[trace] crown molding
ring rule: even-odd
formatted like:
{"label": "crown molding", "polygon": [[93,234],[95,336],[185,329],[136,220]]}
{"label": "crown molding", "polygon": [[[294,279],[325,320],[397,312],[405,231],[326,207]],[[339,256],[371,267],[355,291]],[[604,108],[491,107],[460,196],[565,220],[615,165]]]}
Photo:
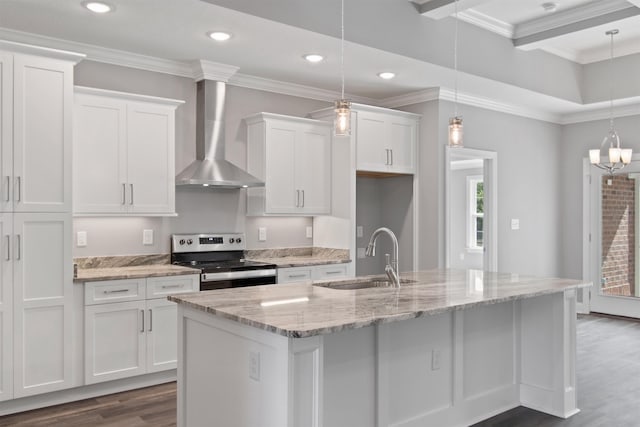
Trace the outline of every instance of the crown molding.
{"label": "crown molding", "polygon": [[402,95],[387,98],[380,100],[375,104],[386,108],[395,108],[419,103],[432,101],[440,99],[440,88],[434,87]]}
{"label": "crown molding", "polygon": [[0,49],[5,49],[14,52],[43,56],[47,57],[71,62],[75,64],[86,58],[86,55],[70,51],[37,46],[16,42],[0,40]]}
{"label": "crown molding", "polygon": [[194,80],[199,81],[204,79],[228,82],[231,77],[234,76],[239,69],[239,67],[200,59],[192,62]]}
{"label": "crown molding", "polygon": [[633,116],[640,116],[640,97],[635,97],[625,100],[625,105],[614,107],[612,112],[610,112],[607,102],[598,103],[596,108],[591,107],[588,111],[584,111],[573,113],[563,115],[560,124],[564,125],[585,122],[600,120],[608,120],[612,114],[613,118]]}
{"label": "crown molding", "polygon": [[469,9],[465,11],[457,14],[459,19],[507,38],[513,38],[514,32],[514,26],[506,22],[494,18],[482,13],[476,11],[472,9]]}

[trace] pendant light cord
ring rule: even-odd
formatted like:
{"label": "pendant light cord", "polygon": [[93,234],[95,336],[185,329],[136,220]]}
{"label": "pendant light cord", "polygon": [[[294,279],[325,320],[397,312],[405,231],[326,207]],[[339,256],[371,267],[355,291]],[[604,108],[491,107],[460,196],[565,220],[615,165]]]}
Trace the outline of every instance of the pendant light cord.
{"label": "pendant light cord", "polygon": [[614,45],[614,41],[613,41],[615,33],[614,31],[609,32],[611,36],[610,47],[610,62],[609,66],[610,70],[609,69],[610,75],[610,112],[610,130],[614,130],[613,107],[613,71]]}
{"label": "pendant light cord", "polygon": [[458,71],[457,73],[458,65],[457,53],[458,45],[458,0],[454,0],[455,12],[455,20],[454,43],[454,117],[458,117]]}
{"label": "pendant light cord", "polygon": [[341,0],[341,99],[344,99],[344,88],[345,84],[344,71],[344,0]]}

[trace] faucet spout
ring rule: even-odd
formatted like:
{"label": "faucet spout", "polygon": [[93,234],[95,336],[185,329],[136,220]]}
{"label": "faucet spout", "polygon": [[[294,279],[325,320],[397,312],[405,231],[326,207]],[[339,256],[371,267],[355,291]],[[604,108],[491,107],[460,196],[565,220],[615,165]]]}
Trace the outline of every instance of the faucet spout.
{"label": "faucet spout", "polygon": [[391,238],[393,245],[393,258],[390,260],[389,254],[386,255],[386,261],[385,272],[390,281],[398,288],[400,287],[400,281],[398,267],[398,241],[394,233],[389,228],[381,227],[374,231],[371,236],[365,252],[365,255],[370,257],[375,256],[375,252],[376,240],[381,233],[385,233]]}

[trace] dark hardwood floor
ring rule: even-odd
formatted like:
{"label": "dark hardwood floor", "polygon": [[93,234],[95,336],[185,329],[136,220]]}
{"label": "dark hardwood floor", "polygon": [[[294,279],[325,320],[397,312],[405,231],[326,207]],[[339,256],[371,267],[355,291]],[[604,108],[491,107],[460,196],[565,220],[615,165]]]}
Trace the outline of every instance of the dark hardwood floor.
{"label": "dark hardwood floor", "polygon": [[[520,407],[474,425],[473,427],[640,427],[640,321],[590,315],[579,317],[577,325],[577,378],[579,414],[565,420]],[[176,425],[175,382],[157,386],[11,415],[0,417],[0,426],[53,426],[57,427],[98,426],[126,427],[149,426],[163,427]]]}

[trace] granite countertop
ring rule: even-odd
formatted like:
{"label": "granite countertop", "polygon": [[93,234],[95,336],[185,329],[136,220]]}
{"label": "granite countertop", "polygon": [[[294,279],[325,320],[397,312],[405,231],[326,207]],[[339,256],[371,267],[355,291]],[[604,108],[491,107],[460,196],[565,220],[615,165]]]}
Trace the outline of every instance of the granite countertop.
{"label": "granite countertop", "polygon": [[[592,284],[577,280],[550,278],[542,278],[505,273],[497,273],[468,270],[435,269],[421,272],[402,273],[400,277],[416,282],[402,285],[400,289],[390,288],[369,288],[357,290],[341,290],[315,286],[310,283],[294,283],[219,290],[170,296],[170,300],[189,307],[285,336],[295,338],[334,333],[342,330],[360,328],[379,323],[398,321],[486,304],[491,304],[561,292],[565,290],[591,286]],[[377,276],[369,276],[333,281],[342,283],[365,281]]]}
{"label": "granite countertop", "polygon": [[344,249],[323,248],[315,247],[307,247],[303,248],[286,248],[249,250],[245,251],[245,259],[253,261],[275,264],[279,268],[310,266],[333,264],[350,263],[349,255],[349,251]]}
{"label": "granite countertop", "polygon": [[200,270],[192,268],[169,264],[169,254],[145,254],[141,255],[107,256],[77,258],[73,260],[78,266],[77,277],[74,277],[74,282],[84,282],[149,277],[200,274]]}

